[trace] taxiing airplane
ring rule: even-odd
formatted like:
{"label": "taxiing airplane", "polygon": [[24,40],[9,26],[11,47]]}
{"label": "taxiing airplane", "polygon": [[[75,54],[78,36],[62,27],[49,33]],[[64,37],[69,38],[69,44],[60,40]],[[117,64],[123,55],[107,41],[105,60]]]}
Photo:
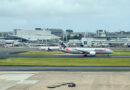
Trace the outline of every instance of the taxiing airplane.
{"label": "taxiing airplane", "polygon": [[106,48],[73,48],[65,47],[67,46],[63,43],[60,43],[61,47],[61,51],[63,51],[67,53],[78,54],[83,54],[84,56],[88,56],[88,55],[92,56],[96,56],[96,54],[107,54],[108,55],[113,53],[114,52],[110,49]]}
{"label": "taxiing airplane", "polygon": [[60,49],[60,47],[58,46],[49,46],[47,47],[46,46],[38,48],[41,50],[50,51],[56,51]]}

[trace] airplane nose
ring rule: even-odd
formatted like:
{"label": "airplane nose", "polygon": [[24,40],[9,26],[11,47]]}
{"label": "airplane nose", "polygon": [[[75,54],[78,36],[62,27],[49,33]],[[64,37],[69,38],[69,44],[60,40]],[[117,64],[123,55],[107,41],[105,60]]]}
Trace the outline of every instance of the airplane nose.
{"label": "airplane nose", "polygon": [[110,49],[107,49],[107,52],[111,54],[114,52]]}

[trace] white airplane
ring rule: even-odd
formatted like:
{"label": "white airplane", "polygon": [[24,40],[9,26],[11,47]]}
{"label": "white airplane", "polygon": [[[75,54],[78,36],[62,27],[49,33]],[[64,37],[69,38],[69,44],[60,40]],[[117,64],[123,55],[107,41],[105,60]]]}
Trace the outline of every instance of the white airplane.
{"label": "white airplane", "polygon": [[73,48],[65,47],[67,46],[63,43],[59,44],[61,45],[61,51],[63,51],[67,53],[78,54],[83,54],[84,56],[88,56],[88,55],[92,56],[96,56],[96,54],[108,54],[108,55],[113,53],[114,52],[110,49],[106,48]]}
{"label": "white airplane", "polygon": [[41,50],[50,51],[55,51],[60,49],[60,47],[58,46],[46,46],[38,48]]}

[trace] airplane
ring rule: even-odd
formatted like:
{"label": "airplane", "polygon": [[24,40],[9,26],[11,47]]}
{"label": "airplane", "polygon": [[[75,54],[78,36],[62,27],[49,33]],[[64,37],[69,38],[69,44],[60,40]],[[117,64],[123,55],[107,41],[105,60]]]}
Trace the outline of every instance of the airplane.
{"label": "airplane", "polygon": [[77,54],[83,54],[84,56],[88,56],[88,55],[92,56],[96,56],[98,54],[107,54],[109,57],[109,54],[112,54],[114,52],[110,49],[106,48],[81,48],[83,47],[79,48],[72,48],[66,47],[66,46],[63,42],[61,43],[60,44],[61,48],[60,46],[61,51],[68,53]]}
{"label": "airplane", "polygon": [[58,46],[47,46],[49,47],[46,46],[38,48],[41,50],[50,51],[56,51],[60,49],[60,47]]}

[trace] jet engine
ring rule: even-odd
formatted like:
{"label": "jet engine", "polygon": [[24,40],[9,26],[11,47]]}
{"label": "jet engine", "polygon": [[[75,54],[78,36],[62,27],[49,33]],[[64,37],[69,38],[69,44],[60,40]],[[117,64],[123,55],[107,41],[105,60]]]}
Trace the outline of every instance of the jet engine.
{"label": "jet engine", "polygon": [[48,47],[44,47],[46,48],[41,48],[46,51],[50,51],[52,50]]}
{"label": "jet engine", "polygon": [[49,51],[49,48],[45,48],[45,51]]}
{"label": "jet engine", "polygon": [[96,54],[96,52],[95,51],[92,51],[91,50],[90,55],[95,56]]}

